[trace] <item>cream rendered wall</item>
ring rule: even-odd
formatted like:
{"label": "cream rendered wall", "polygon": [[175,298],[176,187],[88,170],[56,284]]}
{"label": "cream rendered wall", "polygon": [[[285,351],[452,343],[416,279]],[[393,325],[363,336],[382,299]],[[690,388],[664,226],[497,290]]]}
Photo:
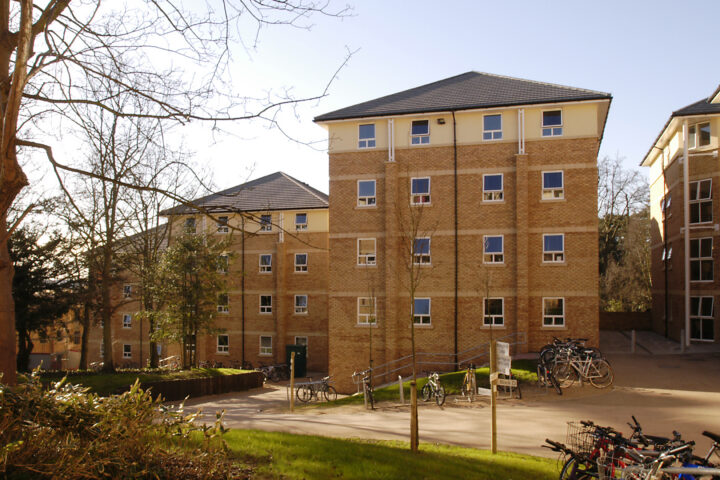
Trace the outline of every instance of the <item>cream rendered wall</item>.
{"label": "cream rendered wall", "polygon": [[[307,213],[308,227],[307,232],[329,232],[329,213],[327,209],[311,209],[309,210],[293,210],[283,211],[284,215],[282,228],[289,232],[295,232],[295,213]],[[218,234],[216,222],[204,215],[199,213],[194,215],[172,216],[172,235],[175,236],[182,232],[187,218],[194,217],[196,221],[196,231],[199,233],[203,232],[203,224],[205,233],[209,235]],[[278,227],[280,220],[280,211],[269,212],[265,211],[247,212],[247,214],[258,221],[254,221],[246,218],[245,228],[248,233],[261,233],[259,221],[262,215],[270,214],[272,218],[272,231],[267,233],[278,233]],[[214,213],[213,217],[228,216],[228,225],[240,229],[241,223],[240,215],[229,213]]]}
{"label": "cream rendered wall", "polygon": [[[542,139],[542,119],[542,111],[560,109],[563,113],[563,138],[597,137],[602,127],[603,116],[600,110],[605,108],[606,103],[589,102],[591,103],[567,104],[539,107],[525,106],[503,109],[489,109],[480,111],[456,112],[458,144],[472,144],[482,142],[483,124],[483,115],[502,114],[503,137],[502,142],[517,141],[518,136],[517,113],[519,108],[525,109],[525,141]],[[398,117],[394,118],[395,148],[422,148],[428,146],[445,146],[453,144],[453,133],[452,114],[447,113]],[[321,124],[328,129],[329,139],[329,153],[336,153],[358,151],[358,126],[362,124],[375,123],[376,149],[388,149],[388,119],[355,119]],[[430,143],[426,145],[410,145],[411,125],[414,120],[428,120],[430,129]],[[438,124],[438,119],[444,119],[445,124]]]}
{"label": "cream rendered wall", "polygon": [[328,209],[317,209],[315,210],[293,210],[283,211],[284,215],[284,221],[282,226],[285,231],[291,232],[295,232],[295,213],[307,213],[307,218],[308,226],[307,230],[303,230],[303,232],[329,232],[329,213]]}

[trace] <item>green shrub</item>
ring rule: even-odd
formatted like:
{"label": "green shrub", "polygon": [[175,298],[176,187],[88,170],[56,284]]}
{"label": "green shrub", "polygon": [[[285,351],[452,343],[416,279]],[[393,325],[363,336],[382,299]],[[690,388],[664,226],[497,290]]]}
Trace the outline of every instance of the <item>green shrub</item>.
{"label": "green shrub", "polygon": [[[137,478],[176,479],[247,477],[248,473],[227,460],[226,447],[220,436],[224,431],[220,414],[213,427],[193,425],[198,413],[186,416],[181,408],[169,408],[152,399],[148,392],[140,389],[137,382],[129,392],[102,398],[82,386],[68,384],[65,378],[45,390],[34,373],[29,379],[13,388],[0,384],[0,477],[13,479],[58,478],[68,479]],[[197,443],[198,430],[203,442]]]}

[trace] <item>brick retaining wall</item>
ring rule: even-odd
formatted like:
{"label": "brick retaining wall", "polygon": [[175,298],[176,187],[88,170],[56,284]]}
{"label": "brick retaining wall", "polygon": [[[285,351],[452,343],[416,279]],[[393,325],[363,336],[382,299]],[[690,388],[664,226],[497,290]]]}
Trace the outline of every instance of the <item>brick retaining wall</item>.
{"label": "brick retaining wall", "polygon": [[600,330],[652,330],[652,320],[651,311],[641,312],[606,312],[600,311]]}
{"label": "brick retaining wall", "polygon": [[[239,391],[245,391],[254,388],[263,387],[263,375],[259,371],[241,374],[211,377],[173,380],[156,382],[142,383],[140,388],[151,389],[154,398],[160,394],[165,401],[175,401],[182,400],[188,396],[192,398],[203,396]],[[118,393],[128,391],[130,386],[119,389]]]}

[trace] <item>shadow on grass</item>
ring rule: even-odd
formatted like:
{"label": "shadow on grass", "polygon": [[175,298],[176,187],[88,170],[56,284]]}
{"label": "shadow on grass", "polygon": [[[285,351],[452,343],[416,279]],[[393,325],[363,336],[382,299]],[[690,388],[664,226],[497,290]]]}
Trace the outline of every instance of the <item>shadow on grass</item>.
{"label": "shadow on grass", "polygon": [[449,446],[421,444],[419,454],[410,453],[408,442],[348,440],[248,430],[232,430],[224,436],[234,457],[255,466],[255,474],[294,479],[325,478],[363,479],[440,479],[444,478],[463,479],[555,479],[558,473],[555,460],[509,453],[492,454],[488,451]]}

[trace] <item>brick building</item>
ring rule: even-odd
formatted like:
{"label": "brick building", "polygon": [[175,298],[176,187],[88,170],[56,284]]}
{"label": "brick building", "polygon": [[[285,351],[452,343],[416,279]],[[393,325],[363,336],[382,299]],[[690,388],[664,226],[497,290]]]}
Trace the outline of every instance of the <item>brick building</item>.
{"label": "brick building", "polygon": [[714,300],[720,292],[714,243],[719,234],[720,205],[712,200],[719,192],[717,179],[720,174],[718,158],[720,123],[720,86],[712,95],[672,113],[641,165],[650,168],[651,259],[653,329],[658,332],[681,341],[681,332],[685,332],[684,342],[718,342],[720,325],[714,310]]}
{"label": "brick building", "polygon": [[[219,296],[215,326],[223,330],[216,335],[206,335],[197,341],[197,358],[202,361],[216,361],[228,365],[239,365],[246,360],[253,364],[285,362],[285,344],[305,344],[308,350],[307,366],[311,370],[327,371],[328,201],[327,195],[283,173],[278,172],[193,201],[194,208],[179,206],[162,212],[168,219],[166,241],[171,243],[178,233],[189,230],[231,240],[225,258],[228,290]],[[131,274],[125,271],[125,280],[119,283],[114,294],[115,309],[113,330],[115,364],[145,365],[148,358],[148,327],[134,316],[140,307],[138,287]],[[95,327],[89,341],[90,361],[100,360],[102,330]],[[175,354],[179,351],[176,345],[161,346],[163,356]]]}
{"label": "brick building", "polygon": [[417,351],[458,353],[496,337],[522,331],[528,335],[522,350],[535,350],[555,336],[585,336],[595,345],[598,337],[597,156],[612,96],[605,93],[474,72],[467,73],[322,115],[314,120],[328,130],[330,183],[329,368],[341,390],[351,390],[350,373],[368,366],[371,333],[375,366],[410,354],[411,310],[409,269],[420,274],[414,301]]}

